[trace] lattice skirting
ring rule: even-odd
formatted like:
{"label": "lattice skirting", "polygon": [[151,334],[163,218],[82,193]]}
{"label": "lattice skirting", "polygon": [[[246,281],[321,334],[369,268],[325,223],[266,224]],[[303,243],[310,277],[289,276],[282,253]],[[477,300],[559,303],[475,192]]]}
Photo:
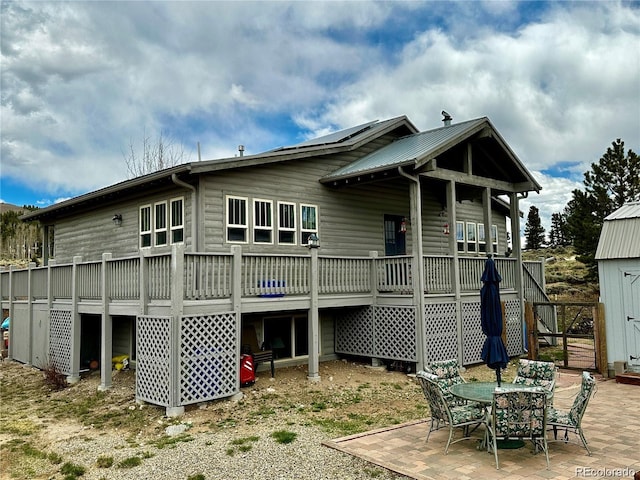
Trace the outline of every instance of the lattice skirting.
{"label": "lattice skirting", "polygon": [[154,404],[168,407],[181,406],[231,396],[239,390],[239,343],[237,319],[235,313],[225,313],[217,315],[174,318],[170,317],[144,316],[137,317],[137,341],[136,345],[137,359],[136,392],[137,398]]}
{"label": "lattice skirting", "polygon": [[71,311],[57,310],[51,310],[51,314],[49,340],[49,361],[52,366],[65,375],[71,375],[72,371],[71,351],[72,327],[72,315]]}
{"label": "lattice skirting", "polygon": [[[415,339],[415,310],[410,307],[378,306],[346,310],[338,320],[336,327],[336,353],[415,362],[417,357],[417,351]],[[427,304],[423,315],[425,338],[425,363],[453,358],[457,358],[464,365],[482,363],[481,352],[486,337],[482,331],[480,320],[480,300],[474,301]],[[522,326],[520,320],[520,301],[515,299],[505,301],[507,324],[507,350],[510,356],[520,355],[522,351]],[[461,360],[458,352],[462,352]]]}
{"label": "lattice skirting", "polygon": [[455,303],[441,303],[437,304],[429,304],[425,305],[425,313],[424,317],[425,325],[425,363],[450,359],[458,358],[458,341],[457,312]]}
{"label": "lattice skirting", "polygon": [[411,307],[378,306],[359,309],[345,310],[343,315],[338,319],[336,327],[336,352],[338,353],[414,362],[416,361],[415,321],[415,309]]}

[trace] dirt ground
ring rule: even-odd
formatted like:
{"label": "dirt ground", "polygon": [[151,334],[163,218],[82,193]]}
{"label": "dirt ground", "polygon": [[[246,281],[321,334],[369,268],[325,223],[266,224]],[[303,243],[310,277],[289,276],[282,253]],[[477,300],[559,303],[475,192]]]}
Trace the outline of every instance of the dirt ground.
{"label": "dirt ground", "polygon": [[[277,369],[273,379],[268,371],[259,372],[254,386],[242,388],[243,399],[226,399],[188,406],[183,417],[167,418],[163,407],[137,403],[135,399],[135,372],[130,370],[114,372],[112,389],[99,393],[99,371],[83,376],[80,382],[54,391],[45,383],[42,371],[6,360],[0,364],[0,478],[5,478],[1,472],[16,471],[15,462],[24,461],[26,457],[55,457],[49,446],[54,442],[81,437],[96,438],[106,431],[117,432],[132,442],[159,442],[166,438],[167,426],[188,424],[190,435],[231,427],[236,431],[250,433],[254,424],[267,422],[274,425],[301,424],[313,425],[323,430],[329,438],[353,434],[428,416],[428,409],[421,390],[413,375],[380,367],[372,367],[363,361],[339,360],[321,363],[319,383],[307,380],[307,365]],[[464,375],[469,380],[492,380],[496,374],[483,365],[467,369]],[[512,377],[516,368],[511,364],[502,376],[507,382]],[[28,478],[32,470],[21,468],[26,473],[10,478]]]}

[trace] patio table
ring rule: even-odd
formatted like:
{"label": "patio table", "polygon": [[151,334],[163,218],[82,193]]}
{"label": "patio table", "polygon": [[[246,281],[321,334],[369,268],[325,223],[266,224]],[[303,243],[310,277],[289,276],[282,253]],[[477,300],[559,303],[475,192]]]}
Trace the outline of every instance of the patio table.
{"label": "patio table", "polygon": [[[488,408],[492,404],[494,391],[498,386],[498,382],[471,382],[452,385],[448,390],[455,396],[470,401],[481,403]],[[520,440],[498,440],[498,448],[505,449],[511,449],[523,447],[524,442]],[[508,390],[536,388],[536,387],[518,384],[501,382],[500,388]],[[547,391],[547,399],[553,398],[553,391]],[[487,440],[486,435],[481,444],[481,448],[485,448]]]}
{"label": "patio table", "polygon": [[[449,389],[452,394],[463,399],[488,405],[492,404],[494,391],[498,386],[497,382],[469,382],[452,385]],[[506,389],[519,389],[536,388],[534,387],[529,387],[519,384],[508,383],[502,382],[500,387]],[[553,395],[553,391],[549,391],[546,398],[550,399]]]}

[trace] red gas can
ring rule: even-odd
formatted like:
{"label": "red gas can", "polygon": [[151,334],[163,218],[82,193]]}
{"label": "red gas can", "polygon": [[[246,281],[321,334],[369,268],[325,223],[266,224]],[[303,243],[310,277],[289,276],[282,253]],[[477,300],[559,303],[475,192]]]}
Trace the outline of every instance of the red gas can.
{"label": "red gas can", "polygon": [[253,356],[249,354],[242,354],[240,361],[240,384],[242,387],[254,385],[255,381],[255,372]]}

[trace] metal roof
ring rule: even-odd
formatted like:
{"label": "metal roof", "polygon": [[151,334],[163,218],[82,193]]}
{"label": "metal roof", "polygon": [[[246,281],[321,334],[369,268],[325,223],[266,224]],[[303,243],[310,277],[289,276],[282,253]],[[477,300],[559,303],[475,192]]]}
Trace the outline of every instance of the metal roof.
{"label": "metal roof", "polygon": [[345,143],[349,141],[357,141],[365,136],[361,135],[365,133],[369,136],[394,124],[404,121],[414,133],[418,131],[411,123],[406,116],[401,116],[381,121],[377,120],[331,133],[323,136],[311,139],[305,141],[294,145],[277,148],[265,153],[279,152],[288,150],[303,149],[314,147],[323,147],[336,145]]}
{"label": "metal roof", "polygon": [[596,260],[633,258],[640,258],[640,211],[640,202],[631,202],[624,205],[606,217],[604,222],[595,256]]}
{"label": "metal roof", "polygon": [[455,124],[403,137],[376,151],[323,177],[323,180],[332,180],[364,172],[370,172],[411,163],[423,157],[456,139],[465,132],[485,123],[488,119],[481,118]]}

